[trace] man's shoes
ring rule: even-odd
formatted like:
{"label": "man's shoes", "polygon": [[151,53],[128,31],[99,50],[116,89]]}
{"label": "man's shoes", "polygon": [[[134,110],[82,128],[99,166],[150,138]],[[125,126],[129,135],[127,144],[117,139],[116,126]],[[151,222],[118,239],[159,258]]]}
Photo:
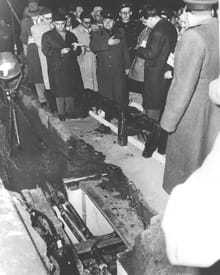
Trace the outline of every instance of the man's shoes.
{"label": "man's shoes", "polygon": [[146,141],[144,150],[142,155],[144,156],[142,157],[148,158],[152,157],[153,152],[157,149],[160,137],[161,129],[162,128],[158,127],[155,125],[152,130],[152,131],[148,136]]}
{"label": "man's shoes", "polygon": [[102,124],[97,128],[94,130],[96,131],[103,134],[110,134],[111,133],[111,129],[108,127]]}

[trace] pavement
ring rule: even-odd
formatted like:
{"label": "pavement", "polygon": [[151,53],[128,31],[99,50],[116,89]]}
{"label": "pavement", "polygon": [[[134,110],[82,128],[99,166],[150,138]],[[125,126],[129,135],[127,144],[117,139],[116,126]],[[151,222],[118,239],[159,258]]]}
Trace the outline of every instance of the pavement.
{"label": "pavement", "polygon": [[[145,266],[146,270],[141,269],[133,271],[129,275],[155,275],[159,274],[164,275],[174,275],[181,274],[190,275],[195,274],[193,270],[172,267],[169,263],[166,256],[164,241],[160,226],[160,219],[166,206],[168,196],[162,188],[162,184],[164,169],[163,158],[157,154],[148,159],[143,158],[140,143],[140,141],[130,142],[124,147],[118,145],[117,140],[117,135],[113,133],[106,135],[101,134],[94,130],[100,125],[94,118],[90,117],[83,119],[69,119],[63,122],[46,110],[40,107],[39,103],[30,91],[25,91],[21,90],[19,94],[24,108],[36,124],[36,128],[43,125],[48,134],[56,135],[68,148],[68,141],[74,138],[82,140],[93,147],[95,151],[100,152],[104,155],[106,163],[115,165],[121,168],[124,174],[139,190],[150,211],[155,215],[150,226],[140,234],[136,241],[133,253],[133,266]],[[14,205],[9,193],[1,185],[0,192],[0,259],[0,274],[4,275],[47,274],[35,248],[20,218],[16,212]],[[148,272],[149,266],[151,271]]]}
{"label": "pavement", "polygon": [[0,274],[3,275],[44,275],[48,274],[44,265],[40,258],[38,253],[28,233],[25,226],[22,222],[21,218],[18,214],[15,207],[11,196],[7,190],[3,186],[1,179],[0,180],[0,242]]}
{"label": "pavement", "polygon": [[113,133],[108,135],[100,134],[94,130],[100,125],[93,117],[88,117],[84,119],[68,119],[64,122],[62,122],[56,117],[49,112],[40,107],[36,99],[32,96],[21,92],[21,95],[24,106],[29,110],[36,113],[34,115],[39,117],[40,123],[48,129],[53,129],[56,133],[64,142],[68,142],[72,137],[76,137],[85,141],[86,143],[91,145],[95,150],[104,154],[106,163],[110,163],[116,165],[121,168],[125,176],[139,189],[143,196],[151,211],[156,214],[162,214],[166,205],[168,197],[167,193],[163,190],[162,185],[164,169],[164,165],[160,160],[160,158],[154,157],[148,159],[142,158],[142,151],[136,146],[130,143],[126,146],[122,147],[117,144],[117,135]]}

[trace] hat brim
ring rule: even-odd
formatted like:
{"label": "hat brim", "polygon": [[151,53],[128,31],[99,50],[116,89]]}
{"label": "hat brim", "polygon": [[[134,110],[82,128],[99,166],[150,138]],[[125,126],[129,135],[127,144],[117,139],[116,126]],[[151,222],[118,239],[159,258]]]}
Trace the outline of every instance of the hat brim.
{"label": "hat brim", "polygon": [[202,10],[200,11],[204,10],[208,10],[212,9],[213,5],[214,5],[219,2],[217,1],[219,0],[197,0],[199,1],[195,0],[183,0],[189,9],[194,10],[199,10],[197,11]]}

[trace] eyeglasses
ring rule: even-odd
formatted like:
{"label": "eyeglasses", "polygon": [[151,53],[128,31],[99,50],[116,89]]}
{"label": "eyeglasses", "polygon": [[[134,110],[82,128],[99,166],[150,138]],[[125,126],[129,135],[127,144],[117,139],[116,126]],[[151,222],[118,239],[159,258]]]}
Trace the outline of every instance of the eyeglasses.
{"label": "eyeglasses", "polygon": [[44,17],[45,20],[52,21],[52,17]]}
{"label": "eyeglasses", "polygon": [[130,15],[130,11],[128,12],[121,12],[121,14],[126,15]]}

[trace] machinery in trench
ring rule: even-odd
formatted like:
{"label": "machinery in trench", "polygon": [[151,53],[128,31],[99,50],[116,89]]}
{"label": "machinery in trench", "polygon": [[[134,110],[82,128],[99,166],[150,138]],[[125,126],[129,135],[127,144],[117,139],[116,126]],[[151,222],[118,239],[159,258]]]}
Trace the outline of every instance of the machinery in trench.
{"label": "machinery in trench", "polygon": [[[36,197],[36,192],[33,193],[30,191],[22,193],[22,198],[29,213],[32,227],[34,228],[45,242],[47,249],[47,257],[50,261],[47,265],[50,274],[71,275],[71,274],[78,275],[84,274],[89,275],[112,275],[117,274],[116,262],[117,258],[117,254],[125,250],[126,246],[116,232],[100,236],[95,236],[87,226],[74,207],[61,192],[54,189],[51,184],[47,183],[46,186],[47,186],[46,191],[38,188],[38,198],[41,197],[40,201]],[[73,238],[77,239],[77,243],[73,243]],[[37,204],[33,203],[37,200]]]}

